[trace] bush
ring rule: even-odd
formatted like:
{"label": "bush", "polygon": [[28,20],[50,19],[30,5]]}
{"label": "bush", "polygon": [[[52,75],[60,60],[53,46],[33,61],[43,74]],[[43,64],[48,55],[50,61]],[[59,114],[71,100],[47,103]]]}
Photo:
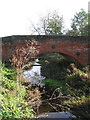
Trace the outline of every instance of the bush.
{"label": "bush", "polygon": [[79,69],[75,68],[74,67],[73,73],[67,75],[65,79],[67,87],[67,88],[69,91],[70,92],[72,88],[73,93],[74,93],[79,96],[85,95],[89,95],[88,94],[90,91],[89,85],[88,82],[88,73],[86,73]]}
{"label": "bush", "polygon": [[0,81],[1,86],[0,87],[1,87],[0,100],[0,116],[2,119],[19,118],[30,118],[34,117],[33,111],[34,112],[31,105],[28,105],[27,101],[25,99],[26,91],[25,86],[22,86],[21,84],[19,91],[18,88],[17,84],[15,80],[13,80],[13,76],[14,77],[16,73],[15,70],[6,68],[4,64],[1,67],[0,72],[1,80],[3,81]]}

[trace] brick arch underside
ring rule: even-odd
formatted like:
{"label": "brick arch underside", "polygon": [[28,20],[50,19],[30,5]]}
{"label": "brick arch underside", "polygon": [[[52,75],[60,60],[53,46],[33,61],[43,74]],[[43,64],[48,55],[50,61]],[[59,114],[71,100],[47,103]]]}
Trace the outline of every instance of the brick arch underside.
{"label": "brick arch underside", "polygon": [[67,52],[55,51],[48,52],[47,50],[43,52],[41,51],[37,54],[35,55],[37,56],[44,55],[46,53],[58,53],[62,55],[68,59],[72,62],[74,62],[80,64],[81,64],[76,57],[73,56],[72,53],[67,54]]}

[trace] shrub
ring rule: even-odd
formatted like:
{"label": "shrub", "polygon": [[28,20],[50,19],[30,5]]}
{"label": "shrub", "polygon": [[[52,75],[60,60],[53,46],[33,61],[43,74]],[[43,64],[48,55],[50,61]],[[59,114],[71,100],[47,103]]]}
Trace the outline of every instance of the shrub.
{"label": "shrub", "polygon": [[[21,85],[20,89],[19,90],[18,92],[17,90],[17,86],[18,88],[16,81],[12,79],[15,74],[15,71],[10,69],[8,69],[4,66],[6,65],[2,65],[2,66],[0,70],[1,81],[0,82],[1,86],[0,87],[1,87],[0,100],[0,116],[2,119],[19,118],[30,118],[34,117],[33,111],[34,112],[30,104],[29,106],[27,102],[25,99],[26,91],[25,87]],[[18,93],[19,91],[19,95],[18,97]]]}

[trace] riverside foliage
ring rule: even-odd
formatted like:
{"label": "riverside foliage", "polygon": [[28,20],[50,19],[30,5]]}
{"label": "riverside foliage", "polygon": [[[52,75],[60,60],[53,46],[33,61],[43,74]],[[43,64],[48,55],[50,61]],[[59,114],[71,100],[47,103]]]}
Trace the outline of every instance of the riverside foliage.
{"label": "riverside foliage", "polygon": [[[47,59],[40,62],[42,65],[42,75],[47,77],[46,78],[45,83],[49,90],[47,91],[50,93],[55,90],[55,89],[60,88],[61,91],[63,96],[67,96],[67,99],[63,99],[59,101],[61,101],[60,106],[66,106],[68,107],[64,107],[61,111],[65,111],[70,110],[79,118],[76,120],[85,120],[87,118],[88,120],[90,116],[89,112],[90,113],[89,107],[90,97],[89,92],[90,94],[90,85],[88,73],[89,69],[89,65],[87,65],[83,67],[71,62],[66,59],[62,57],[61,61],[59,58],[54,57],[54,59],[52,59],[52,62],[47,56]],[[54,104],[55,106],[52,107],[56,107],[55,102]],[[52,89],[51,92],[50,89]],[[46,61],[48,62],[45,62]],[[59,106],[59,103],[58,104]]]}
{"label": "riverside foliage", "polygon": [[12,119],[19,118],[29,118],[27,117],[32,118],[34,116],[33,113],[34,112],[32,108],[29,106],[28,105],[27,101],[25,100],[26,92],[25,86],[21,85],[20,92],[19,90],[20,94],[19,99],[17,99],[17,93],[18,95],[17,91],[18,93],[17,88],[17,83],[15,79],[16,77],[16,72],[15,70],[6,68],[4,64],[3,64],[0,70],[0,74],[2,81],[0,81],[1,86],[0,97],[0,118],[4,119],[8,119],[12,118],[10,119],[14,118]]}
{"label": "riverside foliage", "polygon": [[[30,41],[26,41],[26,46],[25,48],[21,46],[22,47],[16,47],[14,52],[10,60],[11,64],[13,68],[14,69],[10,69],[6,68],[4,64],[1,65],[0,72],[1,79],[0,82],[1,86],[0,99],[0,108],[1,106],[0,117],[3,119],[8,119],[13,118],[11,119],[20,118],[30,118],[34,117],[34,107],[40,106],[38,105],[41,103],[37,101],[40,101],[40,97],[39,92],[37,89],[33,90],[30,90],[29,82],[28,84],[27,82],[27,86],[25,86],[22,74],[23,72],[23,66],[29,61],[30,57],[35,55],[38,51],[34,46],[34,45],[38,45],[37,44],[35,40],[28,40]],[[34,96],[30,98],[30,96],[33,96],[34,94]],[[35,97],[35,99],[34,101],[34,97]],[[35,96],[36,95],[36,98]]]}

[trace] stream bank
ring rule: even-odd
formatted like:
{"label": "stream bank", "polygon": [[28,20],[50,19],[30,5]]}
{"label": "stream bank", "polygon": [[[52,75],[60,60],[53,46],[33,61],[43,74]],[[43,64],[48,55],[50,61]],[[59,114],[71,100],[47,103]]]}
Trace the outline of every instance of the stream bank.
{"label": "stream bank", "polygon": [[[18,82],[16,70],[6,68],[3,64],[1,69],[2,73],[2,77],[1,86],[3,89],[1,89],[0,99],[3,105],[2,107],[1,105],[2,110],[1,111],[2,117],[8,119],[12,117],[14,118],[18,118],[22,117],[26,118],[29,116],[30,118],[37,114],[38,114],[40,106],[44,104],[42,103],[49,103],[50,106],[54,106],[53,107],[56,113],[57,110],[59,110],[59,112],[68,110],[69,111],[70,111],[75,115],[77,116],[77,120],[88,120],[90,115],[89,112],[90,114],[90,99],[89,95],[90,91],[90,86],[88,76],[88,72],[89,68],[88,65],[81,69],[79,68],[74,64],[72,64],[71,67],[72,69],[69,68],[69,67],[64,69],[64,70],[68,72],[64,72],[67,76],[62,79],[57,80],[57,79],[47,77],[45,81],[47,81],[47,79],[49,79],[49,83],[47,85],[45,82],[45,87],[35,86],[37,85],[33,86],[32,85],[31,83],[26,81],[26,83],[22,78],[22,81],[19,81]],[[54,63],[54,62],[57,63],[57,61],[54,61],[53,64],[48,60],[45,60],[46,65],[47,63],[47,67],[46,71],[54,67],[54,69],[58,67],[56,66],[55,68]],[[8,110],[7,112],[4,108],[3,110],[3,108],[4,105]],[[61,75],[59,70],[55,74],[57,73]],[[43,110],[45,110],[46,105],[44,105]],[[66,90],[66,91],[63,92],[64,86]],[[59,96],[60,100],[55,98]],[[18,84],[19,90],[17,87],[17,82]],[[51,66],[53,67],[48,67],[48,65]],[[60,106],[59,109],[57,108],[55,108]],[[19,84],[20,82],[21,82],[20,87]],[[67,90],[69,92],[66,94]],[[66,108],[67,106],[69,109],[69,110]],[[19,99],[17,99],[18,97],[19,94]],[[49,111],[45,111],[43,112],[47,112]],[[51,74],[52,75],[55,73]],[[58,84],[58,89],[57,87]],[[53,81],[53,85],[52,83]],[[36,113],[35,111],[36,109]]]}
{"label": "stream bank", "polygon": [[[84,67],[78,66],[74,63],[72,63],[64,58],[65,59],[60,60],[54,59],[53,61],[48,59],[44,60],[43,59],[39,61],[39,65],[40,63],[42,65],[41,70],[41,75],[46,77],[45,82],[45,90],[44,88],[45,93],[42,94],[43,88],[39,88],[39,89],[41,93],[41,97],[42,103],[39,108],[39,113],[50,112],[56,112],[69,111],[71,110],[73,114],[75,114],[80,120],[84,119],[82,118],[83,114],[83,109],[82,108],[84,105],[85,111],[86,116],[83,117],[89,116],[89,102],[87,101],[90,101],[89,97],[89,90],[90,92],[88,81],[88,77],[87,73],[88,69],[88,65]],[[60,91],[62,95],[61,97],[65,97],[66,95],[66,98],[53,100],[49,102],[47,100],[48,98],[49,100],[55,90],[55,89],[60,88]],[[77,113],[77,109],[79,110]],[[44,100],[45,102],[42,101]],[[82,111],[82,112],[78,112],[81,111]]]}

